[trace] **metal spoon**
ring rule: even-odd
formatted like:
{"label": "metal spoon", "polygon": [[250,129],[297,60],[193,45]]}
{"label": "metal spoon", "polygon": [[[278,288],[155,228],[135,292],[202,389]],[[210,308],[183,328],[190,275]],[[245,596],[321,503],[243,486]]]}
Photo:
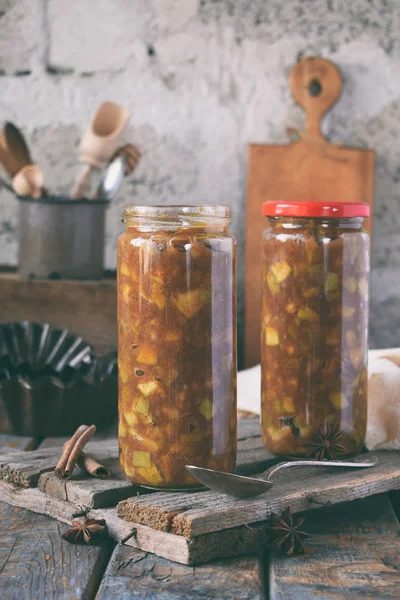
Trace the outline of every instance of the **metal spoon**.
{"label": "metal spoon", "polygon": [[90,197],[90,199],[98,199],[111,200],[118,191],[121,186],[124,179],[126,163],[126,159],[122,156],[118,156],[110,162],[106,169],[103,172],[101,176],[97,187]]}
{"label": "metal spoon", "polygon": [[286,468],[302,466],[337,467],[365,468],[372,467],[377,464],[377,458],[373,457],[360,461],[328,461],[304,460],[285,462],[279,463],[269,468],[261,475],[262,479],[258,479],[251,477],[242,476],[194,466],[186,466],[186,468],[193,477],[205,486],[215,491],[231,496],[243,498],[256,496],[266,493],[273,485],[269,478],[280,470]]}

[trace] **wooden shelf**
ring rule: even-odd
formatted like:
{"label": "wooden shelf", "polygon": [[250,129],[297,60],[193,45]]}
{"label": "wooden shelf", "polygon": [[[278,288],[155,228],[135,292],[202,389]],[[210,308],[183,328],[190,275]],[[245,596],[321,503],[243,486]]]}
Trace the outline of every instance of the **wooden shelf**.
{"label": "wooden shelf", "polygon": [[115,273],[106,273],[104,279],[98,281],[62,280],[21,280],[17,274],[8,270],[0,270],[0,322],[11,322],[27,320],[43,323],[48,322],[57,327],[66,328],[72,332],[81,336],[94,346],[95,352],[101,355],[117,347],[117,326],[116,305],[117,299]]}

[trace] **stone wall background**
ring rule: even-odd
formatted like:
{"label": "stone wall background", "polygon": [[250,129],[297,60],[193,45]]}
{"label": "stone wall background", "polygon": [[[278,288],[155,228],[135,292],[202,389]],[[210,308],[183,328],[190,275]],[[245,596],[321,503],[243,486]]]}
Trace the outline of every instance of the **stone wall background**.
{"label": "stone wall background", "polygon": [[[108,99],[132,108],[132,120],[124,138],[137,144],[144,154],[140,165],[108,212],[105,267],[115,268],[115,242],[121,230],[120,209],[126,202],[155,203],[228,203],[232,207],[233,231],[238,236],[241,259],[243,255],[243,241],[247,142],[286,142],[286,126],[301,126],[302,113],[291,101],[287,81],[289,70],[301,56],[318,55],[335,61],[344,73],[345,87],[342,98],[324,122],[325,133],[333,140],[352,146],[371,147],[377,151],[371,334],[371,347],[400,346],[400,238],[398,234],[400,209],[400,0],[11,0],[0,0],[0,123],[10,119],[24,130],[35,158],[45,171],[48,187],[67,192],[79,168],[76,158],[78,142],[97,105]],[[5,189],[0,189],[0,265],[17,264],[18,204]]]}

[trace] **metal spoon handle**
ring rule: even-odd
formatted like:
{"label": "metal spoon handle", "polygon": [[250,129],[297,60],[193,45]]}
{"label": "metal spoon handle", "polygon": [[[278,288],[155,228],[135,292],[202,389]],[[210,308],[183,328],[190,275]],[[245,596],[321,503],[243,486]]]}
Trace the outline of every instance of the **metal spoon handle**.
{"label": "metal spoon handle", "polygon": [[269,480],[272,475],[282,469],[299,466],[311,466],[334,467],[340,467],[363,468],[372,467],[377,464],[377,457],[372,457],[363,461],[340,461],[334,460],[326,461],[308,460],[290,461],[279,463],[271,467],[264,472],[262,476],[262,480]]}

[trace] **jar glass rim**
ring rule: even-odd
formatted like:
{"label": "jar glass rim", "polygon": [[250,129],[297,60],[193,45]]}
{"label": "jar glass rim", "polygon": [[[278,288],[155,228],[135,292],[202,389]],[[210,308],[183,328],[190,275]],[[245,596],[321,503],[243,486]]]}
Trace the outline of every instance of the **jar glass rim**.
{"label": "jar glass rim", "polygon": [[163,220],[187,218],[202,219],[229,219],[230,215],[230,210],[229,206],[223,205],[199,205],[195,206],[183,205],[127,205],[123,207],[122,219],[135,219],[143,217],[149,219],[159,219]]}

